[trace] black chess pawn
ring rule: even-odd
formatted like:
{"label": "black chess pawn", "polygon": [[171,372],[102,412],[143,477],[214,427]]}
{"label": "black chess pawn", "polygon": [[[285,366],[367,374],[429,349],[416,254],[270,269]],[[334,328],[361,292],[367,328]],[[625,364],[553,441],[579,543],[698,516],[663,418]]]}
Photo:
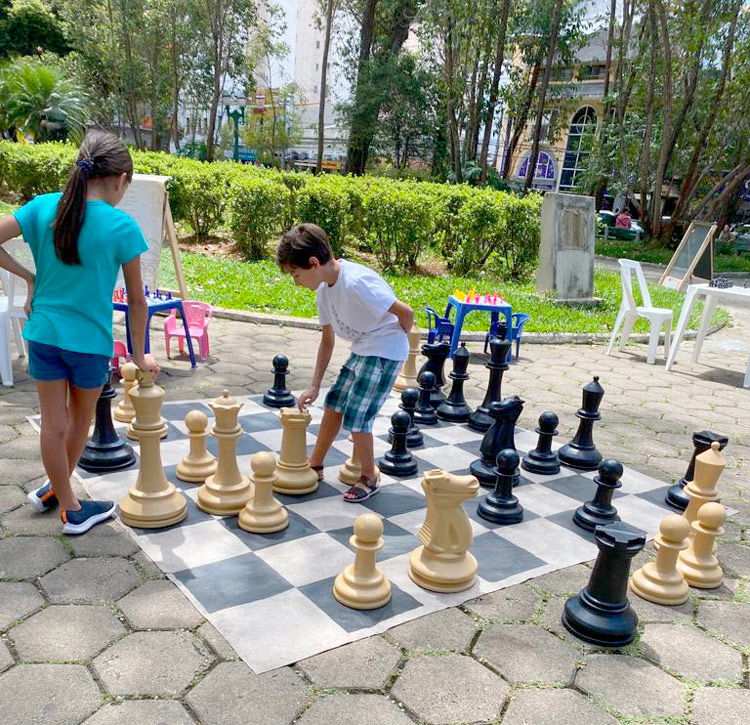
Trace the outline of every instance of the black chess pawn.
{"label": "black chess pawn", "polygon": [[594,498],[586,502],[574,512],[573,520],[576,525],[588,531],[594,531],[597,526],[605,526],[620,520],[616,509],[611,503],[614,491],[622,486],[621,479],[623,472],[623,466],[615,459],[604,459],[599,466],[599,475],[594,478],[594,482],[597,486]]}
{"label": "black chess pawn", "polygon": [[711,443],[715,441],[719,442],[719,450],[723,450],[729,442],[728,437],[708,431],[700,431],[693,434],[692,439],[694,450],[689,465],[685,474],[679,481],[668,489],[665,498],[666,503],[681,511],[685,510],[689,501],[688,497],[683,490],[687,483],[693,479],[696,457],[700,454],[706,451],[711,447]]}
{"label": "black chess pawn", "polygon": [[494,423],[485,434],[480,446],[481,457],[472,462],[470,466],[470,473],[477,477],[481,485],[490,487],[495,485],[497,475],[496,460],[500,451],[507,449],[515,449],[514,431],[516,423],[522,411],[524,401],[517,396],[511,396],[500,402],[491,403],[490,413]]}
{"label": "black chess pawn", "polygon": [[599,383],[599,376],[594,376],[593,381],[583,387],[583,405],[575,414],[580,420],[578,431],[572,441],[558,450],[559,462],[572,468],[583,470],[596,470],[602,458],[593,441],[593,424],[602,417],[598,409],[605,391]]}
{"label": "black chess pawn", "polygon": [[494,523],[508,525],[521,522],[523,518],[523,509],[516,496],[512,495],[512,487],[518,483],[520,476],[518,469],[520,457],[514,449],[503,449],[498,455],[496,461],[498,473],[494,490],[480,500],[477,511],[479,516]]}
{"label": "black chess pawn", "polygon": [[436,425],[438,421],[437,415],[435,410],[431,404],[431,394],[435,384],[435,375],[429,371],[425,371],[418,376],[419,390],[419,394],[418,403],[413,417],[416,424],[421,425]]}
{"label": "black chess pawn", "polygon": [[[423,445],[423,434],[415,424],[414,419],[414,414],[416,410],[419,396],[419,392],[413,388],[408,388],[401,392],[401,402],[398,407],[410,416],[410,423],[406,438],[408,448],[415,448]],[[393,428],[390,428],[388,436],[388,442],[393,443]]]}
{"label": "black chess pawn", "polygon": [[513,342],[505,338],[505,326],[501,324],[499,330],[500,336],[491,339],[489,344],[491,355],[490,359],[485,366],[490,371],[488,385],[483,403],[469,416],[468,425],[471,429],[481,432],[487,431],[492,424],[493,420],[490,414],[490,408],[493,402],[501,402],[502,396],[501,392],[503,375],[509,366],[507,360]]}
{"label": "black chess pawn", "polygon": [[391,419],[393,435],[392,449],[386,452],[383,458],[379,459],[377,463],[381,471],[388,475],[399,477],[413,476],[418,471],[418,466],[412,455],[407,449],[406,440],[410,422],[409,414],[401,410],[393,414]]}
{"label": "black chess pawn", "polygon": [[552,439],[558,432],[556,428],[559,421],[558,417],[553,411],[546,411],[539,418],[539,424],[535,432],[539,435],[537,447],[524,456],[521,466],[524,470],[543,475],[554,475],[560,471],[560,463],[557,453],[552,451]]}
{"label": "black chess pawn", "polygon": [[621,647],[630,644],[635,638],[638,619],[627,598],[627,591],[631,560],[645,545],[646,533],[621,522],[595,529],[595,539],[599,552],[588,585],[577,595],[567,599],[562,617],[562,623],[571,633],[586,642],[605,647]]}
{"label": "black chess pawn", "polygon": [[273,386],[267,390],[263,397],[263,403],[268,406],[276,408],[291,407],[295,405],[295,398],[286,387],[286,377],[289,372],[288,367],[288,359],[284,354],[279,354],[274,357],[272,362],[274,378]]}
{"label": "black chess pawn", "polygon": [[115,431],[112,419],[111,408],[112,400],[117,397],[117,393],[108,380],[104,386],[97,401],[95,416],[95,425],[92,437],[87,441],[78,463],[81,468],[89,472],[102,473],[117,471],[127,468],[135,463],[136,457],[132,447],[122,438]]}
{"label": "black chess pawn", "polygon": [[439,404],[436,410],[438,418],[448,421],[461,423],[468,421],[472,411],[466,402],[463,391],[464,383],[470,376],[466,373],[471,355],[462,342],[459,348],[453,355],[453,369],[450,374],[453,384],[448,398]]}
{"label": "black chess pawn", "polygon": [[450,344],[447,340],[442,342],[428,343],[422,346],[421,352],[428,359],[422,366],[419,371],[417,376],[418,380],[424,372],[431,372],[435,377],[435,384],[430,392],[430,402],[433,407],[437,407],[446,397],[442,390],[446,383],[444,375],[444,368],[445,362],[450,353]]}

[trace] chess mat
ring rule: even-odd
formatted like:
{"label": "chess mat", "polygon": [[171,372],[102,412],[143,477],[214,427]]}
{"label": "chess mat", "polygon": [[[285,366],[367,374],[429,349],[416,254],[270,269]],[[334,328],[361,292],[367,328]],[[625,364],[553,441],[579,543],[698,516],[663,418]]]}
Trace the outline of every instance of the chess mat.
{"label": "chess mat", "polygon": [[[382,474],[380,493],[363,503],[346,503],[341,495],[348,487],[338,481],[339,468],[351,454],[352,446],[343,430],[327,455],[324,481],[315,493],[301,496],[275,495],[289,510],[289,526],[281,532],[266,535],[252,534],[239,529],[237,517],[214,517],[196,507],[198,485],[178,480],[175,466],[190,449],[184,417],[192,409],[204,411],[212,425],[213,413],[206,400],[167,401],[162,408],[169,435],[160,443],[165,475],[188,499],[187,519],[167,529],[125,528],[149,557],[178,586],[257,674],[386,630],[394,626],[526,580],[597,557],[593,534],[578,528],[571,519],[576,508],[595,494],[594,472],[581,473],[564,467],[557,476],[542,476],[521,470],[521,481],[514,491],[525,511],[522,523],[503,527],[480,518],[477,503],[490,490],[481,487],[477,497],[463,503],[474,532],[471,551],[479,563],[476,583],[465,592],[444,594],[427,591],[413,583],[407,573],[409,555],[420,543],[416,535],[425,519],[426,501],[420,482],[423,472],[437,468],[464,475],[478,455],[483,435],[463,425],[441,421],[435,426],[422,426],[424,446],[410,449],[418,465],[418,473],[404,480]],[[377,563],[392,583],[392,601],[380,609],[360,612],[339,604],[332,595],[333,580],[355,558],[349,542],[355,517],[371,511],[383,518],[385,547],[377,554]],[[613,503],[622,519],[653,537],[664,515],[672,510],[663,502],[668,484],[625,467],[621,488],[614,492]],[[238,418],[244,433],[237,441],[237,458],[242,474],[250,475],[250,458],[258,451],[280,452],[282,429],[277,410],[266,407],[259,396],[234,396],[243,404]],[[120,501],[136,481],[139,461],[128,470],[98,476],[77,468],[76,475],[92,498]],[[373,433],[376,459],[390,449],[387,438],[391,415],[398,409],[399,398],[392,394],[375,420]],[[320,392],[307,433],[308,453],[312,450],[323,412],[324,391]],[[518,453],[525,453],[536,446],[537,436],[517,427],[515,437]],[[217,441],[209,435],[206,446],[216,456]],[[128,441],[138,455],[138,441]],[[114,423],[123,436],[125,424]],[[38,428],[39,418],[29,420]]]}

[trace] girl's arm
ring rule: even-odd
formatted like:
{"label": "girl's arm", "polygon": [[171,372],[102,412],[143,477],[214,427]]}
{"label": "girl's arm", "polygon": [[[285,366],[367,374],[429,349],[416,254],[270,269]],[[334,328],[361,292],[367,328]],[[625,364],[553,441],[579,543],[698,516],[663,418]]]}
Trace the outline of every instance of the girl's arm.
{"label": "girl's arm", "polygon": [[141,273],[140,256],[136,257],[122,266],[128,296],[128,311],[133,361],[141,370],[150,370],[158,374],[160,369],[152,355],[144,353],[148,307],[144,292]]}
{"label": "girl's arm", "polygon": [[14,238],[21,236],[21,229],[13,214],[0,219],[0,267],[17,276],[25,280],[27,287],[27,297],[23,307],[28,317],[31,312],[31,301],[33,297],[35,277],[34,273],[27,269],[13,258],[1,245]]}

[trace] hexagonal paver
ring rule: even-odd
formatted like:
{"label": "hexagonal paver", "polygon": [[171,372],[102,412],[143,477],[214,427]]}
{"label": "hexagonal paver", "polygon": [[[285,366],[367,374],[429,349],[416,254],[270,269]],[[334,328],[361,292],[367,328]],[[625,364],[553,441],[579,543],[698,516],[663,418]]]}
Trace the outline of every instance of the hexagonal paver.
{"label": "hexagonal paver", "polygon": [[744,544],[729,542],[721,542],[719,546],[717,554],[720,564],[724,569],[726,573],[742,577],[746,577],[750,576],[750,546]]}
{"label": "hexagonal paver", "polygon": [[701,601],[698,610],[698,622],[710,630],[714,630],[738,646],[750,647],[750,604],[742,602],[718,601]]}
{"label": "hexagonal paver", "polygon": [[585,657],[585,666],[577,674],[576,685],[584,692],[610,705],[621,714],[627,716],[676,716],[684,714],[684,687],[679,681],[643,659],[629,656],[602,654],[593,654]]}
{"label": "hexagonal paver", "polygon": [[9,579],[33,579],[48,572],[70,557],[58,541],[47,537],[8,537],[0,541],[0,578]]}
{"label": "hexagonal paver", "polygon": [[99,606],[67,605],[53,605],[32,616],[10,631],[10,636],[21,660],[34,662],[55,661],[76,661],[90,659],[115,639],[125,633],[125,628],[109,609]]}
{"label": "hexagonal paver", "polygon": [[173,583],[167,580],[153,580],[145,583],[119,601],[118,605],[132,626],[137,629],[188,629],[198,626],[204,619],[193,605],[177,588]]}
{"label": "hexagonal paver", "polygon": [[44,599],[33,584],[25,582],[0,582],[0,631],[4,630],[14,622],[26,616],[36,610],[44,603]]}
{"label": "hexagonal paver", "polygon": [[464,608],[485,619],[501,622],[516,621],[529,621],[533,617],[542,601],[541,596],[530,588],[523,585],[517,585],[491,593],[465,603]]}
{"label": "hexagonal paver", "polygon": [[221,634],[209,622],[205,622],[198,628],[197,633],[205,639],[220,659],[227,660],[237,660],[238,656],[231,646]]}
{"label": "hexagonal paver", "polygon": [[69,538],[69,542],[76,556],[81,557],[90,556],[94,557],[109,556],[128,556],[138,551],[139,547],[117,521],[110,521],[93,527],[85,536],[74,536]]}
{"label": "hexagonal paver", "polygon": [[566,685],[572,681],[579,653],[574,647],[536,625],[495,625],[487,628],[482,632],[474,648],[474,655],[483,658],[507,679],[513,683],[535,681],[560,682]]}
{"label": "hexagonal paver", "polygon": [[2,672],[14,664],[14,660],[10,652],[5,644],[0,639],[0,673]]}
{"label": "hexagonal paver", "polygon": [[290,668],[283,668],[257,675],[250,670],[244,662],[221,662],[187,694],[186,700],[202,721],[217,725],[266,725],[291,722],[300,710],[305,701],[307,688],[303,681]]}
{"label": "hexagonal paver", "polygon": [[81,665],[55,664],[37,664],[33,665],[18,665],[0,676],[0,710],[3,721],[9,725],[67,725],[80,722],[101,705],[102,695],[87,669]]}
{"label": "hexagonal paver", "polygon": [[582,565],[576,565],[571,567],[546,574],[531,580],[534,586],[551,594],[560,596],[576,594],[587,585],[592,571],[590,568]]}
{"label": "hexagonal paver", "polygon": [[93,661],[93,666],[110,694],[117,695],[142,695],[175,696],[184,691],[194,678],[209,667],[213,660],[213,656],[205,645],[191,634],[180,631],[159,632],[136,632],[124,638],[106,650]]}
{"label": "hexagonal paver", "polygon": [[550,689],[530,688],[516,690],[513,695],[502,721],[503,725],[617,725],[616,719],[574,690],[554,688]]}
{"label": "hexagonal paver", "polygon": [[750,690],[744,689],[716,688],[699,688],[695,691],[692,708],[694,725],[746,725],[750,716]]}
{"label": "hexagonal paver", "polygon": [[27,504],[6,513],[0,516],[0,522],[5,530],[12,534],[23,535],[40,535],[57,536],[62,533],[62,523],[59,515],[55,512],[49,512],[41,515],[33,509],[31,505]]}
{"label": "hexagonal paver", "polygon": [[666,606],[657,604],[643,599],[631,591],[628,591],[628,596],[631,606],[637,614],[640,623],[644,624],[649,623],[688,623],[692,621],[693,615],[693,607],[692,602],[689,598],[684,604],[675,606]]}
{"label": "hexagonal paver", "polygon": [[145,725],[150,722],[156,725],[194,725],[194,721],[179,702],[167,700],[132,700],[106,705],[85,721],[83,725],[122,725],[127,722],[136,725]]}
{"label": "hexagonal paver", "polygon": [[509,685],[468,656],[453,655],[419,657],[409,660],[390,693],[418,718],[434,725],[445,725],[458,722],[467,723],[492,721],[497,717],[506,699]]}
{"label": "hexagonal paver", "polygon": [[26,501],[26,496],[24,491],[18,486],[0,486],[0,513],[4,513],[13,509],[25,503]]}
{"label": "hexagonal paver", "polygon": [[360,640],[320,654],[297,663],[298,667],[316,684],[322,687],[369,689],[379,690],[385,687],[402,657],[400,651],[378,636]]}
{"label": "hexagonal paver", "polygon": [[102,558],[100,559],[74,559],[41,579],[40,583],[53,603],[102,603],[119,599],[140,583],[140,577],[133,563],[122,558]]}
{"label": "hexagonal paver", "polygon": [[467,650],[476,632],[475,624],[468,616],[459,609],[449,608],[419,618],[398,626],[388,631],[389,635],[403,647],[409,650],[434,651],[452,650],[460,652]]}
{"label": "hexagonal paver", "polygon": [[342,693],[328,696],[314,702],[310,708],[306,710],[298,721],[300,725],[412,725],[412,721],[395,703],[384,696],[371,694],[348,694]]}
{"label": "hexagonal paver", "polygon": [[726,680],[739,683],[742,678],[742,659],[740,653],[729,646],[709,636],[695,627],[664,624],[652,624],[646,626],[641,638],[641,645],[643,654],[657,663],[687,678],[709,681],[716,680]]}
{"label": "hexagonal paver", "polygon": [[0,485],[19,485],[36,478],[45,474],[44,466],[40,460],[17,460],[10,459],[3,461],[2,465],[3,469],[3,475]]}

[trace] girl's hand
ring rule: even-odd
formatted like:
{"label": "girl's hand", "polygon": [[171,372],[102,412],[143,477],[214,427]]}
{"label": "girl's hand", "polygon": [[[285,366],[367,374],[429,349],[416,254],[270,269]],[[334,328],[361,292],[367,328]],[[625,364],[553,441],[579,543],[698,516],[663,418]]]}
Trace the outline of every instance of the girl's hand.
{"label": "girl's hand", "polygon": [[141,371],[150,371],[157,375],[160,371],[160,367],[153,356],[150,354],[145,354],[136,358],[134,355],[133,361]]}
{"label": "girl's hand", "polygon": [[32,310],[32,301],[34,293],[34,279],[27,282],[27,292],[26,299],[23,306],[24,311],[27,317],[30,317]]}

